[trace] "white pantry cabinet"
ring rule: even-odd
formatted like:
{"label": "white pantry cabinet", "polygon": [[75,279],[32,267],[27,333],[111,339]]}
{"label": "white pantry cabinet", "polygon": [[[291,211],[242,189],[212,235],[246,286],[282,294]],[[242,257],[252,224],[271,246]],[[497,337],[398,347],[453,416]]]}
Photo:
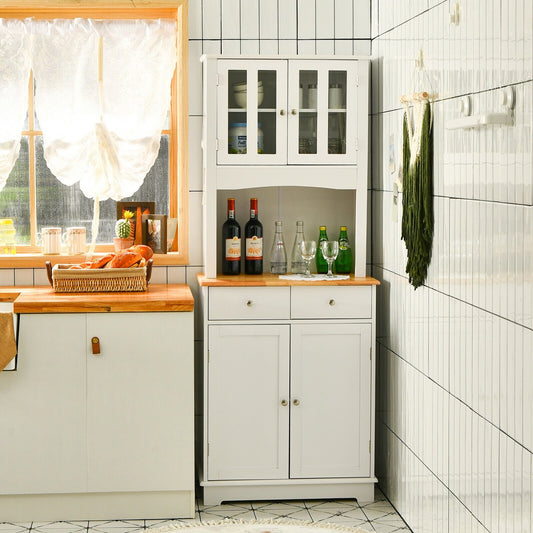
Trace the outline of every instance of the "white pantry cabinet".
{"label": "white pantry cabinet", "polygon": [[[375,341],[375,309],[377,281],[366,276],[368,170],[369,59],[353,57],[243,57],[203,56],[203,237],[205,273],[198,276],[202,298],[204,330],[203,384],[203,421],[197,454],[199,475],[206,505],[228,500],[327,498],[357,498],[362,501],[373,501],[375,477],[374,470],[375,361],[372,355]],[[259,198],[259,218],[264,226],[263,271],[268,272],[273,220],[283,220],[286,250],[290,253],[295,220],[304,220],[306,239],[317,238],[319,225],[327,225],[329,238],[335,239],[339,225],[347,225],[354,256],[353,275],[342,281],[291,281],[269,274],[250,276],[220,276],[222,244],[221,231],[228,196],[235,199],[237,218],[243,230],[247,217],[249,197]]]}
{"label": "white pantry cabinet", "polygon": [[[20,314],[18,370],[0,374],[0,439],[2,446],[0,463],[0,521],[9,509],[9,520],[19,519],[89,519],[171,515],[194,516],[193,389],[193,312],[119,312],[113,313]],[[93,337],[99,340],[100,354],[93,353]]]}
{"label": "white pantry cabinet", "polygon": [[217,504],[224,500],[356,497],[363,501],[373,500],[374,466],[374,394],[375,366],[372,355],[374,343],[376,285],[366,277],[367,285],[353,285],[283,286],[276,276],[260,276],[256,286],[247,275],[246,286],[233,286],[226,278],[209,279],[199,275],[204,307],[206,349],[204,363],[204,430],[200,481],[204,491],[204,504]]}

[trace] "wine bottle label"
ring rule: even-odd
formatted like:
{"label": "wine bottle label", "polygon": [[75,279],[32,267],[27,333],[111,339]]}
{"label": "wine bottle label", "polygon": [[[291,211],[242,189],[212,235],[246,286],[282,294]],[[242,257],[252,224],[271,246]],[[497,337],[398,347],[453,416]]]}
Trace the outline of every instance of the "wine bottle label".
{"label": "wine bottle label", "polygon": [[239,261],[241,258],[241,239],[235,236],[231,239],[225,239],[225,257],[227,261]]}
{"label": "wine bottle label", "polygon": [[246,238],[246,260],[261,260],[263,255],[262,252],[262,248],[263,248],[262,244],[263,239],[256,236],[250,238]]}

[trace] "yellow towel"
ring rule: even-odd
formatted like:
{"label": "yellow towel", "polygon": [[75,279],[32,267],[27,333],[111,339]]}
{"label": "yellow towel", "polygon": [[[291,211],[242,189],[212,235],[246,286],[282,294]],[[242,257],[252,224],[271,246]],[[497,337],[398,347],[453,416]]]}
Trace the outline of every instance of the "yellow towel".
{"label": "yellow towel", "polygon": [[15,356],[17,352],[13,321],[13,313],[0,313],[0,371],[4,369],[7,365]]}

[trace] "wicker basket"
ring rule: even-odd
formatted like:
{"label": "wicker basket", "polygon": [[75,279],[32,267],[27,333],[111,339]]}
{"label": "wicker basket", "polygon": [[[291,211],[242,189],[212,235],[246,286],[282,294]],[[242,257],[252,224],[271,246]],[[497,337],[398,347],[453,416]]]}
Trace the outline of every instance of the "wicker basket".
{"label": "wicker basket", "polygon": [[55,292],[68,293],[99,292],[137,292],[146,291],[151,272],[152,260],[150,260],[146,267],[134,268],[92,269],[70,269],[68,264],[57,264],[52,268],[51,263],[47,262],[46,266],[49,280]]}

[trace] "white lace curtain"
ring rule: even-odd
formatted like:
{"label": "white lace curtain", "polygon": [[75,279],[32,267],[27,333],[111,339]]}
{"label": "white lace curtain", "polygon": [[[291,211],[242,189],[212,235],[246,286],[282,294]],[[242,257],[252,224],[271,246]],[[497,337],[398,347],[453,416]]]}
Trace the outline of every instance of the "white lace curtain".
{"label": "white lace curtain", "polygon": [[7,179],[19,155],[21,135],[27,111],[28,97],[28,82],[30,71],[30,37],[26,25],[23,21],[0,19],[0,192],[4,187]]}
{"label": "white lace curtain", "polygon": [[[70,186],[78,181],[85,196],[99,200],[110,198],[117,200],[130,196],[139,189],[158,154],[160,137],[169,107],[171,80],[176,62],[176,22],[169,20],[148,20],[100,21],[81,19],[66,20],[59,19],[51,21],[0,21],[0,75],[1,79],[0,126],[0,190],[16,159],[23,122],[27,107],[27,87],[30,63],[36,80],[35,109],[43,137],[44,155],[51,172],[63,183]],[[4,49],[4,34],[8,35],[9,49]],[[17,153],[12,155],[12,144],[17,144]],[[28,45],[30,33],[32,42],[31,51]],[[9,161],[4,152],[11,154]]]}

